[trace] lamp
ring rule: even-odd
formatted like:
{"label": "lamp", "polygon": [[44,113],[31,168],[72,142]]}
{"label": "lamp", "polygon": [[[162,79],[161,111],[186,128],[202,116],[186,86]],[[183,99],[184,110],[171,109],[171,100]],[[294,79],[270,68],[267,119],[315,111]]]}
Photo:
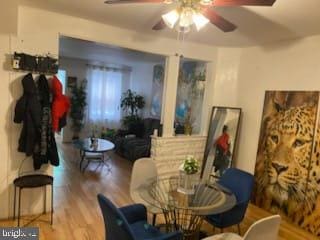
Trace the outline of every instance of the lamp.
{"label": "lamp", "polygon": [[206,17],[201,14],[198,10],[192,7],[184,7],[178,10],[173,10],[166,14],[162,15],[162,17],[166,25],[170,28],[174,28],[175,24],[178,32],[182,32],[185,33],[189,31],[190,31],[192,24],[195,24],[195,26],[197,30],[198,31],[206,25],[209,21]]}
{"label": "lamp", "polygon": [[209,20],[201,14],[200,13],[197,13],[193,14],[192,18],[197,30],[199,31],[202,28],[209,22]]}
{"label": "lamp", "polygon": [[179,26],[182,27],[188,27],[192,25],[193,23],[193,16],[195,12],[194,11],[192,8],[184,8],[181,13],[180,16]]}
{"label": "lamp", "polygon": [[164,21],[168,27],[173,28],[176,23],[178,20],[179,19],[179,15],[177,11],[175,10],[170,11],[169,13],[162,15],[162,17]]}

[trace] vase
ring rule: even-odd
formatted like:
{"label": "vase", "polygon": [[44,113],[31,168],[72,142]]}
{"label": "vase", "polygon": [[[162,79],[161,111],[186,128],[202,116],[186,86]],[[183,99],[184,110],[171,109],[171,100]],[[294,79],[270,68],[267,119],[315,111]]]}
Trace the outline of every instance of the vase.
{"label": "vase", "polygon": [[194,194],[195,190],[195,188],[199,182],[200,177],[200,173],[198,172],[192,174],[188,174],[183,170],[183,166],[182,169],[180,166],[179,171],[179,176],[178,187],[177,191],[186,194],[190,194],[190,195]]}
{"label": "vase", "polygon": [[191,124],[185,124],[184,129],[185,136],[186,135],[191,135],[192,133],[193,128],[192,128]]}

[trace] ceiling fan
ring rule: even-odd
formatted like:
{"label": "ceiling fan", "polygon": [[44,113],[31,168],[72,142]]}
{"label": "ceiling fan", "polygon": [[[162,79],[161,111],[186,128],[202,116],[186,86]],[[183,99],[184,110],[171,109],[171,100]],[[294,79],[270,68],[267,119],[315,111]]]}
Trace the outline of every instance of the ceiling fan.
{"label": "ceiling fan", "polygon": [[223,6],[272,6],[276,0],[108,0],[104,2],[107,4],[122,4],[145,3],[163,3],[168,4],[177,3],[178,7],[168,13],[164,14],[160,20],[153,26],[152,30],[161,30],[167,27],[173,28],[176,27],[178,31],[184,33],[188,32],[193,24],[194,24],[198,31],[203,27],[209,22],[210,22],[216,26],[220,29],[225,32],[230,32],[235,30],[237,26],[219,15],[210,7]]}

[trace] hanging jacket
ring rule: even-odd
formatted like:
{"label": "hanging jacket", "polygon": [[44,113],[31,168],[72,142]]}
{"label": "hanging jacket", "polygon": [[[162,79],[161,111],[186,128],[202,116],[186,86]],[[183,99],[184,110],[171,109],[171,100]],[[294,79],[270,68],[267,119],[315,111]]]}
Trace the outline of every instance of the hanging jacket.
{"label": "hanging jacket", "polygon": [[36,144],[40,142],[40,136],[41,114],[41,108],[40,103],[38,97],[37,88],[31,73],[29,73],[22,79],[23,93],[22,97],[17,101],[15,108],[14,122],[23,124],[19,140],[18,151],[20,152],[24,152],[27,156],[31,156],[34,152]]}
{"label": "hanging jacket", "polygon": [[56,144],[52,127],[51,105],[51,101],[49,85],[45,75],[39,75],[38,85],[39,99],[41,107],[41,129],[40,127],[41,137],[39,146],[36,150],[33,156],[34,162],[34,168],[39,169],[42,164],[46,164],[49,162],[55,166],[59,166],[59,158]]}
{"label": "hanging jacket", "polygon": [[62,85],[58,78],[55,75],[52,80],[53,103],[52,106],[52,120],[53,132],[54,130],[56,132],[62,130],[60,129],[66,125],[66,121],[67,113],[70,107],[70,103],[69,98],[62,94]]}

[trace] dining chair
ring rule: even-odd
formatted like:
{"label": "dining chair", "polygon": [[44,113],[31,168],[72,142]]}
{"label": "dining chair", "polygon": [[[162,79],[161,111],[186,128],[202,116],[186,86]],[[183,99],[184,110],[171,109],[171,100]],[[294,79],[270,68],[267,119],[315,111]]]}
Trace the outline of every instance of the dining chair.
{"label": "dining chair", "polygon": [[276,215],[268,217],[267,217],[257,221],[251,226],[250,227],[245,234],[243,238],[238,235],[233,233],[224,233],[209,237],[208,237],[202,240],[224,240],[222,239],[229,240],[255,240],[259,239],[272,240],[277,240],[278,238],[279,227],[280,225],[281,219],[280,215]]}
{"label": "dining chair", "polygon": [[231,209],[225,212],[218,214],[205,216],[205,220],[215,227],[220,228],[222,233],[224,227],[225,228],[234,225],[238,225],[238,232],[240,235],[240,224],[243,219],[245,215],[248,204],[249,203],[254,182],[254,178],[252,174],[246,172],[239,169],[233,168],[228,168],[224,173],[217,182],[217,183],[226,188],[230,190],[235,196],[237,201],[235,206]]}
{"label": "dining chair", "polygon": [[136,203],[140,203],[146,206],[148,211],[148,212],[152,214],[152,223],[154,226],[156,222],[156,218],[158,214],[162,213],[162,209],[154,207],[147,203],[140,195],[138,191],[138,189],[142,184],[147,182],[148,180],[157,179],[158,175],[157,168],[154,161],[150,158],[142,158],[137,160],[134,163],[132,172],[131,176],[130,189],[130,195],[132,200]]}
{"label": "dining chair", "polygon": [[135,204],[119,208],[118,208],[107,198],[101,194],[98,194],[97,198],[101,209],[104,220],[105,230],[105,240],[146,240],[150,239],[157,240],[178,240],[182,239],[182,233],[179,231],[168,233],[164,233],[160,232],[158,228],[152,226],[147,223],[147,214],[146,207],[141,204]]}

